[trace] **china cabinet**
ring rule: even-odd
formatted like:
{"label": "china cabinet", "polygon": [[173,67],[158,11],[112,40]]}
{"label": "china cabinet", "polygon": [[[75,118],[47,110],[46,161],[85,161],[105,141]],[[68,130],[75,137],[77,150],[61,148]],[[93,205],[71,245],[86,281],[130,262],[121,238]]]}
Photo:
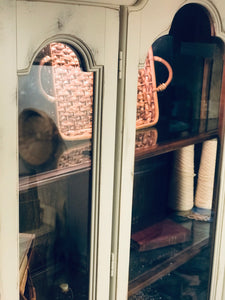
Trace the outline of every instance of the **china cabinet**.
{"label": "china cabinet", "polygon": [[3,0],[1,4],[1,43],[0,47],[2,75],[0,133],[1,140],[0,215],[0,299],[44,300],[65,298],[107,300],[155,299],[224,299],[224,274],[225,260],[223,256],[225,234],[224,221],[224,125],[225,75],[224,59],[225,47],[225,7],[223,1],[166,1],[103,0],[99,1],[53,0],[45,1]]}

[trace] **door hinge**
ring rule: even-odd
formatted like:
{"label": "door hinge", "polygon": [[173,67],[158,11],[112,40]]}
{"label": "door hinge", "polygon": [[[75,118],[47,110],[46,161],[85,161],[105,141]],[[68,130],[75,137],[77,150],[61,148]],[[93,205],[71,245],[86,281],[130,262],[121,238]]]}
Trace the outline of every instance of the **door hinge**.
{"label": "door hinge", "polygon": [[123,73],[122,75],[123,67],[123,52],[121,51],[119,51],[118,66],[118,78],[121,79],[122,79]]}
{"label": "door hinge", "polygon": [[113,253],[111,253],[111,259],[110,272],[110,276],[113,277],[114,277],[115,269],[115,254]]}

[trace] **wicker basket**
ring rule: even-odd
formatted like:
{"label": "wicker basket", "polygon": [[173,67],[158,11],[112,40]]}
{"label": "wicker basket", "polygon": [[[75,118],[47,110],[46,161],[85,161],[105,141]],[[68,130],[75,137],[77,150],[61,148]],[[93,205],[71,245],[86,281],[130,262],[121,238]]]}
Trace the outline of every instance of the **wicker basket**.
{"label": "wicker basket", "polygon": [[64,168],[74,167],[82,165],[90,165],[91,163],[91,143],[86,142],[78,145],[75,147],[68,149],[62,153],[58,160],[57,164],[57,168],[61,169]]}
{"label": "wicker basket", "polygon": [[[153,126],[158,122],[159,116],[159,112],[157,92],[165,90],[170,83],[172,79],[173,75],[172,69],[168,62],[161,58],[157,56],[153,56],[152,46],[149,50],[146,60],[144,68],[139,70],[138,77],[137,103],[136,128],[140,129],[148,127]],[[168,70],[169,75],[167,81],[163,83],[156,87],[156,78],[155,74],[154,61],[158,61],[165,65]]]}
{"label": "wicker basket", "polygon": [[144,149],[146,149],[151,148],[157,144],[158,134],[158,132],[156,128],[145,128],[147,129],[138,130],[136,134],[136,145],[135,143],[136,152],[141,151]]}
{"label": "wicker basket", "polygon": [[[93,95],[93,72],[82,72],[78,58],[72,49],[66,45],[61,43],[50,43],[50,56],[46,56],[40,61],[39,74],[39,78],[40,88],[45,97],[50,101],[55,102],[57,114],[57,124],[62,138],[66,140],[77,140],[90,139],[92,134],[92,117]],[[48,94],[43,87],[42,78],[43,66],[48,63],[51,63],[52,68],[53,88],[54,96]]]}
{"label": "wicker basket", "polygon": [[[92,121],[93,99],[93,72],[82,72],[78,58],[72,49],[66,45],[61,43],[50,43],[50,56],[46,56],[40,61],[39,74],[39,78],[40,88],[45,97],[50,101],[55,102],[57,114],[57,121],[60,133],[64,140],[77,140],[90,139],[92,134]],[[139,70],[138,79],[137,106],[136,128],[140,129],[155,125],[158,121],[159,115],[157,92],[162,91],[167,88],[172,79],[173,74],[172,69],[168,62],[161,58],[153,55],[152,47],[149,50],[144,69]],[[52,67],[53,89],[54,96],[47,93],[43,86],[42,77],[42,72],[44,65],[49,63]],[[156,82],[154,65],[154,61],[162,62],[167,67],[169,75],[167,81],[156,87]]]}

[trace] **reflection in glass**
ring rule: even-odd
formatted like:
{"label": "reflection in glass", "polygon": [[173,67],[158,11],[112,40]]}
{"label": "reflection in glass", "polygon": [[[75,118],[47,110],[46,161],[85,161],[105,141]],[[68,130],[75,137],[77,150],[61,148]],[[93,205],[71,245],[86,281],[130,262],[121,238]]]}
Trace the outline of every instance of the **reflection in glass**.
{"label": "reflection in glass", "polygon": [[19,151],[20,195],[19,200],[20,224],[20,294],[30,299],[32,293],[38,300],[59,299],[67,294],[68,299],[88,299],[90,242],[91,181],[91,169],[93,106],[93,72],[87,72],[81,56],[69,45],[62,43],[51,43],[41,50],[36,57],[29,73],[19,77]]}
{"label": "reflection in glass", "polygon": [[[60,43],[51,43],[40,52],[35,59],[29,75],[25,76],[20,76],[19,81],[20,86],[19,91],[19,112],[20,116],[19,125],[19,131],[20,153],[21,157],[20,164],[20,174],[28,174],[44,172],[59,167],[57,161],[64,150],[73,148],[81,153],[85,150],[83,157],[79,162],[88,161],[90,150],[90,141],[92,134],[92,118],[93,96],[93,72],[85,72],[80,63],[80,58],[68,45]],[[30,150],[38,145],[43,145],[46,143],[53,148],[52,153],[50,149],[49,157],[41,157],[41,152],[44,156],[44,151],[39,148],[36,151]],[[32,161],[25,159],[29,154],[33,157]],[[70,160],[72,164],[73,166],[76,160]],[[44,134],[41,126],[46,129]],[[29,141],[28,135],[30,135],[31,140]],[[42,141],[37,144],[41,137]],[[38,156],[35,159],[36,152]],[[29,126],[29,130],[25,129]],[[33,145],[29,142],[32,141]]]}
{"label": "reflection in glass", "polygon": [[[47,99],[56,103],[57,121],[60,133],[64,139],[69,139],[69,140],[91,138],[92,118],[93,86],[93,72],[82,72],[78,58],[74,52],[66,45],[59,43],[52,43],[50,46],[50,56],[46,56],[40,61],[39,76],[40,87],[44,95]],[[51,72],[52,70],[52,75],[54,91],[54,96],[49,95],[44,89],[42,83],[42,69],[49,61],[52,65]]]}

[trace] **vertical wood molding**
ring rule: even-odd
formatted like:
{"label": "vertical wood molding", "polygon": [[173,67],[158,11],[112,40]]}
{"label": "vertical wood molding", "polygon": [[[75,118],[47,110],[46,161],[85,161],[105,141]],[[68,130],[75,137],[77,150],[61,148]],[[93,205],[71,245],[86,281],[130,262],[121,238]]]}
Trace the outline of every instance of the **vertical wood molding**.
{"label": "vertical wood molding", "polygon": [[1,22],[0,31],[0,35],[1,41],[0,45],[1,71],[1,88],[0,111],[0,189],[1,193],[0,202],[0,287],[0,300],[15,300],[19,298],[18,283],[18,216],[17,187],[18,179],[17,156],[17,90],[16,61],[16,0],[2,0],[0,6],[0,18]]}
{"label": "vertical wood molding", "polygon": [[218,178],[220,182],[220,187],[219,192],[217,212],[217,220],[215,238],[214,252],[213,261],[211,286],[210,295],[210,300],[219,299],[224,299],[225,281],[225,259],[224,255],[225,251],[225,206],[224,202],[225,196],[225,176],[224,178],[225,172],[225,139],[224,135],[225,131],[225,121],[224,117],[225,101],[225,64],[223,67],[223,75],[221,91],[221,95],[220,114],[219,133],[221,140],[221,164],[219,167],[219,174]]}

